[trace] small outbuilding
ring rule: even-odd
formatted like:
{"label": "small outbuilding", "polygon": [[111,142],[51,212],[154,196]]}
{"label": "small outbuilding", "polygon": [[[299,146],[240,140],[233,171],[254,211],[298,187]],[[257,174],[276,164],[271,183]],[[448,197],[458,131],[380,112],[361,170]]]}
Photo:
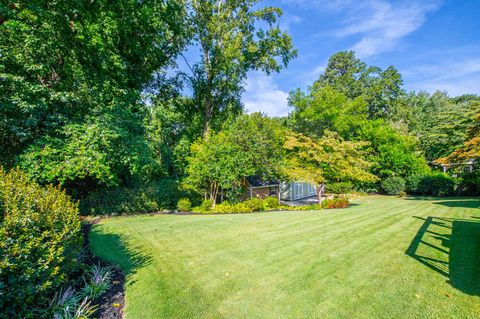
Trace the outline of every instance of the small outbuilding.
{"label": "small outbuilding", "polygon": [[248,198],[264,198],[272,196],[278,197],[280,200],[280,187],[281,185],[279,181],[275,180],[267,180],[263,179],[259,176],[250,176],[245,179],[244,187]]}
{"label": "small outbuilding", "polygon": [[276,180],[267,180],[263,179],[259,176],[250,176],[245,179],[244,187],[246,198],[264,198],[272,196],[278,197],[280,200],[293,201],[315,196],[317,195],[315,186],[311,184],[302,182],[283,182]]}

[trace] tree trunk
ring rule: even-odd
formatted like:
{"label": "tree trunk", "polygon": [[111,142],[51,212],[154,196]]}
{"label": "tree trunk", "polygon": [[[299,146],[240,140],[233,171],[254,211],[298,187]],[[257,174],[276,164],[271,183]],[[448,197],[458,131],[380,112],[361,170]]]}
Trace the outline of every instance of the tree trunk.
{"label": "tree trunk", "polygon": [[321,206],[321,204],[323,200],[322,196],[325,190],[325,184],[323,183],[318,185],[317,186],[317,190],[318,202]]}
{"label": "tree trunk", "polygon": [[205,114],[204,127],[203,136],[205,140],[208,140],[210,136],[210,126],[213,114],[213,104],[210,98],[205,101]]}

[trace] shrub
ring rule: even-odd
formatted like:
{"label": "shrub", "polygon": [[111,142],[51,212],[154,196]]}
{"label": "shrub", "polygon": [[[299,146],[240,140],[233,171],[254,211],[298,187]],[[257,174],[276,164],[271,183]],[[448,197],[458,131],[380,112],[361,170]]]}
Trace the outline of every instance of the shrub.
{"label": "shrub", "polygon": [[350,182],[338,182],[336,183],[331,183],[326,185],[326,191],[327,193],[340,194],[346,194],[351,192],[353,188],[353,184]]}
{"label": "shrub", "polygon": [[0,169],[0,313],[8,317],[15,318],[32,317],[36,308],[47,308],[49,299],[60,286],[66,283],[71,275],[79,270],[78,258],[82,248],[82,239],[78,214],[78,208],[63,191],[51,186],[42,187],[30,181],[25,174],[16,169],[8,173]]}
{"label": "shrub", "polygon": [[264,199],[265,210],[266,209],[277,209],[280,205],[280,203],[278,197],[274,197],[272,196]]}
{"label": "shrub", "polygon": [[322,208],[326,209],[345,208],[349,207],[350,204],[348,198],[344,197],[336,197],[332,199],[326,199],[322,201]]}
{"label": "shrub", "polygon": [[421,193],[434,196],[448,196],[454,194],[455,186],[455,180],[451,177],[443,173],[432,173],[432,174],[425,176],[422,180],[420,184],[420,189]]}
{"label": "shrub", "polygon": [[187,198],[183,198],[179,200],[177,204],[177,210],[181,212],[189,212],[191,209],[191,205],[192,207],[190,200]]}
{"label": "shrub", "polygon": [[112,271],[111,267],[102,267],[99,265],[94,265],[87,270],[86,275],[86,280],[84,277],[85,286],[82,290],[82,295],[91,299],[94,300],[103,294],[109,289],[111,285]]}
{"label": "shrub", "polygon": [[206,200],[202,201],[202,202],[200,206],[201,210],[206,211],[210,211],[213,205],[213,201],[211,200]]}
{"label": "shrub", "polygon": [[453,178],[443,173],[434,172],[424,175],[419,175],[411,176],[407,178],[407,190],[411,193],[416,194],[436,196],[446,196],[453,195],[455,191],[456,182]]}
{"label": "shrub", "polygon": [[421,188],[422,179],[426,177],[428,175],[411,175],[413,176],[408,176],[405,180],[406,187],[406,191],[409,193],[416,194],[420,194],[422,193]]}
{"label": "shrub", "polygon": [[251,208],[243,203],[231,204],[227,202],[222,202],[224,203],[218,204],[214,207],[212,207],[208,210],[203,209],[203,207],[196,207],[193,211],[197,213],[210,214],[221,214],[242,213],[252,213],[253,211]]}
{"label": "shrub", "polygon": [[279,210],[284,211],[303,211],[316,210],[320,210],[322,209],[321,205],[317,204],[313,204],[309,205],[297,206],[281,205],[279,208]]}
{"label": "shrub", "polygon": [[155,212],[163,210],[172,210],[176,208],[178,200],[187,194],[179,189],[177,180],[171,179],[164,179],[157,182],[130,188],[120,187],[116,188],[104,189],[102,191],[90,193],[86,198],[80,201],[80,212],[84,215],[104,215],[133,214]]}
{"label": "shrub", "polygon": [[402,191],[401,193],[400,191],[399,197],[402,198],[406,197],[407,195],[408,194],[404,191]]}
{"label": "shrub", "polygon": [[389,177],[382,181],[382,187],[386,194],[389,195],[394,195],[398,196],[402,191],[405,191],[405,181],[402,177]]}
{"label": "shrub", "polygon": [[263,200],[258,198],[253,198],[243,202],[243,204],[250,208],[253,212],[264,211],[265,209],[265,204]]}

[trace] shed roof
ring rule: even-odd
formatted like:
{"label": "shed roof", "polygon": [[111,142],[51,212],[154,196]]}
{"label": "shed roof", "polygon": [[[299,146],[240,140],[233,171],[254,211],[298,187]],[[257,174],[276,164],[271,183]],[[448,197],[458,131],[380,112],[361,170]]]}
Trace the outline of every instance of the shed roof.
{"label": "shed roof", "polygon": [[270,180],[264,179],[260,176],[256,175],[254,176],[250,176],[246,178],[246,179],[248,183],[251,187],[265,187],[276,186],[280,185],[280,182],[277,180]]}

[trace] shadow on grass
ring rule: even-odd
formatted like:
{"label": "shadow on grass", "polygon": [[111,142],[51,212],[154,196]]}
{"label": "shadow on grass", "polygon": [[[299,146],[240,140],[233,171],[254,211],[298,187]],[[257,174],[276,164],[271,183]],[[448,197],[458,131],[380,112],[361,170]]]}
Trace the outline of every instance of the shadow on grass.
{"label": "shadow on grass", "polygon": [[448,278],[448,282],[455,288],[470,295],[480,295],[480,220],[463,219],[432,217],[423,218],[414,216],[414,217],[425,221],[408,248],[406,254],[433,270]]}
{"label": "shadow on grass", "polygon": [[433,203],[435,204],[453,208],[457,207],[466,208],[480,208],[480,200],[478,199],[451,199],[447,200],[441,200]]}
{"label": "shadow on grass", "polygon": [[135,273],[140,268],[148,265],[152,262],[152,257],[141,252],[139,248],[128,244],[126,242],[120,235],[105,232],[94,226],[90,234],[90,243],[92,251],[96,256],[120,267],[126,277]]}

